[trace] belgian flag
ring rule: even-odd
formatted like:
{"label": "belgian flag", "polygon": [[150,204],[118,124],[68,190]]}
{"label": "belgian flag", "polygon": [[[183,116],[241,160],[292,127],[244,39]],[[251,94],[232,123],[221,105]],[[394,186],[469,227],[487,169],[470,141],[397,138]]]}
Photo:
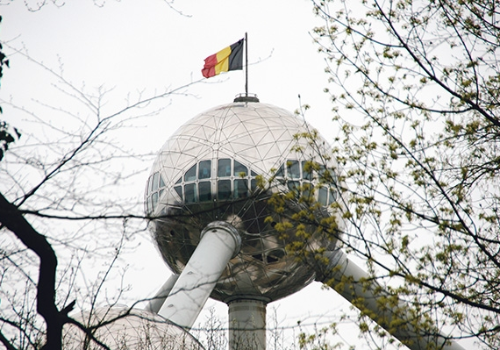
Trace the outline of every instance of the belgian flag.
{"label": "belgian flag", "polygon": [[202,70],[202,75],[207,78],[212,77],[221,73],[233,70],[241,70],[243,65],[243,49],[244,39],[240,39],[239,41],[233,44],[206,58],[204,66]]}

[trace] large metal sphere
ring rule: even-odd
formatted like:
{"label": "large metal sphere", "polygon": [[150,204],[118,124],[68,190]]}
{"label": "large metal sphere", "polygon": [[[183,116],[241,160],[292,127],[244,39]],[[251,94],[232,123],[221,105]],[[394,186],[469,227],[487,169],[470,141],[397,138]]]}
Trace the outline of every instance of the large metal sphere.
{"label": "large metal sphere", "polygon": [[[310,238],[297,237],[295,226],[279,233],[276,229],[288,222],[291,215],[305,206],[298,200],[289,200],[285,211],[277,215],[274,207],[268,203],[272,193],[293,191],[299,196],[304,194],[304,186],[311,186],[310,195],[321,205],[314,211],[318,220],[331,215],[328,207],[338,197],[335,176],[330,176],[330,183],[324,183],[320,175],[326,169],[333,169],[335,164],[320,157],[328,153],[328,144],[319,135],[313,142],[297,134],[309,134],[313,131],[303,120],[280,108],[265,103],[242,101],[216,107],[197,116],[186,123],[164,144],[153,166],[146,190],[146,212],[153,217],[164,216],[150,221],[150,229],[165,261],[175,273],[181,273],[199,241],[201,230],[213,221],[227,221],[238,229],[242,237],[242,246],[239,254],[230,261],[211,297],[226,302],[243,297],[273,301],[294,293],[309,284],[315,277],[314,267],[300,261],[287,250],[287,246],[296,242],[306,243],[304,248],[312,250],[322,247],[333,249],[336,243],[335,239],[325,237],[315,225],[306,225],[306,232],[312,234]],[[257,183],[260,176],[266,180],[273,179],[272,185],[264,191]],[[310,171],[310,164],[315,164],[317,171]]]}

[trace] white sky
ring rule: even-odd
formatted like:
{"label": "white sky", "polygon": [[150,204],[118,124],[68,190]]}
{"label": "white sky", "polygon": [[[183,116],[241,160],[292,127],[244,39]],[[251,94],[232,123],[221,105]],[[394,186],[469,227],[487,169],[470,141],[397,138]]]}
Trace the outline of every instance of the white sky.
{"label": "white sky", "polygon": [[[249,92],[258,94],[261,102],[270,103],[293,112],[299,106],[298,93],[302,98],[302,102],[312,106],[305,117],[329,140],[335,135],[335,127],[331,120],[331,104],[323,90],[327,85],[327,76],[324,72],[325,64],[309,33],[322,22],[313,16],[311,2],[304,0],[225,0],[201,1],[187,0],[176,2],[174,7],[185,15],[180,15],[160,0],[120,1],[107,0],[103,7],[95,6],[91,0],[69,1],[59,8],[50,3],[37,12],[28,11],[23,1],[0,0],[0,12],[3,18],[0,28],[0,39],[19,49],[25,48],[31,57],[58,71],[62,64],[66,79],[89,91],[100,86],[114,89],[110,94],[107,108],[111,109],[123,104],[127,93],[135,94],[141,90],[147,95],[173,88],[201,79],[201,70],[204,58],[233,43],[248,33],[249,41]],[[188,96],[174,96],[166,109],[146,123],[136,132],[141,141],[137,147],[142,151],[156,151],[177,128],[195,115],[217,105],[231,102],[236,94],[244,92],[244,71],[228,72],[185,90]],[[299,293],[269,306],[278,308],[278,319],[291,326],[299,320],[314,322],[337,321],[339,305],[347,309],[347,304],[331,290],[322,290],[319,284],[315,283]],[[48,93],[46,75],[40,68],[29,64],[18,55],[11,55],[9,69],[5,69],[0,94],[3,99],[11,99],[19,105],[32,105],[32,100],[36,99],[54,104],[63,103],[61,96]],[[150,296],[161,286],[170,273],[151,243],[145,241],[137,250],[127,282],[132,283],[132,292],[138,299]],[[21,128],[24,126],[21,114],[5,107],[2,118]],[[222,317],[226,317],[226,306],[210,300],[207,307],[215,306]],[[141,198],[144,182],[126,191],[137,191],[137,198]],[[348,337],[356,343],[357,330],[353,326]],[[207,317],[202,313],[200,321]],[[36,2],[27,0],[28,5]]]}

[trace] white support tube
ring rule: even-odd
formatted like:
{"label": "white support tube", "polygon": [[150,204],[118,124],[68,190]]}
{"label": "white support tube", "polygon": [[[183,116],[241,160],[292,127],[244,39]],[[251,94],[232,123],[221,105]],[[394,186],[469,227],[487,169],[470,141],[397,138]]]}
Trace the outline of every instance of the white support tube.
{"label": "white support tube", "polygon": [[158,314],[166,318],[180,326],[190,329],[201,311],[221,275],[230,259],[238,253],[241,246],[241,239],[236,228],[225,222],[212,222],[202,232],[200,242],[180,276]]}
{"label": "white support tube", "polygon": [[148,311],[157,314],[167,298],[179,277],[179,274],[172,274],[169,278],[155,295],[154,297],[149,300],[148,304],[144,309]]}
{"label": "white support tube", "polygon": [[[325,252],[325,256],[329,259],[330,263],[326,270],[320,267],[317,276],[317,280],[326,283],[333,278],[336,283],[341,282],[344,276],[344,288],[338,292],[346,299],[357,307],[365,309],[361,311],[364,312],[384,329],[392,328],[390,333],[404,344],[411,350],[424,350],[428,349],[453,350],[465,350],[462,346],[443,336],[436,331],[428,334],[429,330],[418,331],[418,327],[413,326],[409,311],[411,306],[401,301],[395,306],[388,306],[388,302],[382,304],[387,309],[382,309],[380,303],[376,302],[384,297],[392,297],[389,293],[385,292],[377,282],[367,273],[347,258],[347,257],[340,249],[336,251],[329,251]],[[396,327],[390,327],[393,322],[401,322],[402,320],[407,322],[400,324]]]}

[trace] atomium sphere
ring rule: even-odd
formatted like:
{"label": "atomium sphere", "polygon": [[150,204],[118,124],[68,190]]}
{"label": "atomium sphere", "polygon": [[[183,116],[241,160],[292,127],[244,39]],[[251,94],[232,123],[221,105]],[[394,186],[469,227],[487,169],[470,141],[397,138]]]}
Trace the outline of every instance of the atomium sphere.
{"label": "atomium sphere", "polygon": [[[159,315],[143,310],[117,307],[111,308],[99,308],[91,312],[86,312],[72,317],[87,327],[97,327],[93,333],[94,337],[112,349],[145,350],[161,349],[170,350],[204,350],[203,346],[189,333],[182,328],[172,323]],[[63,349],[67,350],[96,349],[104,349],[100,345],[88,339],[83,331],[76,326],[68,323],[64,328],[63,339]]]}
{"label": "atomium sphere", "polygon": [[[336,240],[328,237],[312,223],[304,225],[308,238],[297,234],[296,224],[290,219],[293,214],[316,203],[314,213],[316,222],[333,214],[330,205],[338,200],[339,192],[333,170],[337,166],[331,161],[325,161],[323,156],[329,154],[329,144],[319,136],[313,139],[304,137],[314,132],[302,119],[278,107],[260,102],[256,99],[237,98],[234,103],[219,106],[198,115],[179,128],[162,147],[153,166],[147,185],[145,197],[146,212],[151,218],[149,228],[164,260],[174,272],[180,274],[200,240],[200,232],[212,221],[227,221],[239,230],[242,240],[241,250],[237,256],[231,259],[212,293],[211,298],[226,302],[244,297],[270,302],[294,293],[314,281],[315,271],[311,265],[301,262],[294,253],[287,252],[287,247],[299,242],[310,251],[323,247],[329,250],[335,248]],[[276,193],[288,194],[285,209],[278,213],[272,203]]]}

